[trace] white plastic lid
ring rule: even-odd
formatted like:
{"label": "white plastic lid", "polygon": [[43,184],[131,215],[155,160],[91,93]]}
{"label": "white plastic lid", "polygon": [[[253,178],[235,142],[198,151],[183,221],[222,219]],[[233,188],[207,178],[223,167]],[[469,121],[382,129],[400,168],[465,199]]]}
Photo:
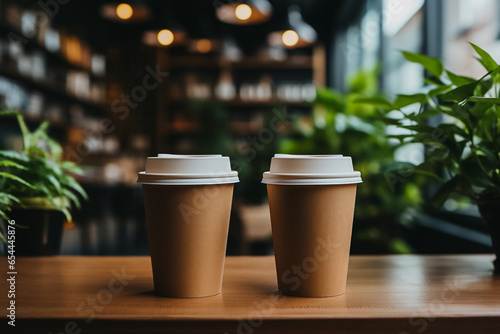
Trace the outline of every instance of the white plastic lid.
{"label": "white plastic lid", "polygon": [[262,183],[277,185],[324,185],[353,184],[362,182],[360,171],[354,171],[351,157],[340,155],[301,155],[277,154],[272,158],[270,171],[263,174]]}
{"label": "white plastic lid", "polygon": [[191,185],[220,184],[235,183],[239,182],[238,173],[231,170],[230,162],[229,158],[221,155],[186,155],[164,154],[158,154],[158,157],[147,157],[146,170],[139,173],[137,182],[144,184],[173,185]]}

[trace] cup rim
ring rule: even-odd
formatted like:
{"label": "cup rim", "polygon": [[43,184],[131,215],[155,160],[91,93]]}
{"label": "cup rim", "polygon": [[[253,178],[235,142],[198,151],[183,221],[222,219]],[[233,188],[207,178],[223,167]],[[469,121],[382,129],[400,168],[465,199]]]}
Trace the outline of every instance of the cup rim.
{"label": "cup rim", "polygon": [[289,176],[292,174],[287,174],[288,177],[281,175],[277,177],[272,177],[276,175],[275,173],[265,172],[263,176],[262,183],[270,185],[331,185],[354,184],[361,183],[363,182],[360,176],[360,172],[346,173],[342,175],[336,174],[302,174],[299,176]]}
{"label": "cup rim", "polygon": [[222,175],[212,174],[173,174],[151,173],[147,173],[143,171],[138,173],[138,178],[137,183],[142,184],[167,185],[207,185],[239,183],[238,173],[235,171]]}

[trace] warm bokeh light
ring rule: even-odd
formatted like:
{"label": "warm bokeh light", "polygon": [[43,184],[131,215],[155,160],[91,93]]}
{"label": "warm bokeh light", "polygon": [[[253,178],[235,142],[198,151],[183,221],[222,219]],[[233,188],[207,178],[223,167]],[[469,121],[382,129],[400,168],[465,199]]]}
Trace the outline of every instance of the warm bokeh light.
{"label": "warm bokeh light", "polygon": [[206,53],[210,51],[212,47],[212,43],[207,39],[199,39],[196,44],[196,48],[199,52],[204,53]]}
{"label": "warm bokeh light", "polygon": [[157,37],[158,42],[162,45],[167,46],[173,43],[174,39],[174,35],[173,32],[167,29],[163,29],[158,32]]}
{"label": "warm bokeh light", "polygon": [[248,20],[251,16],[252,15],[252,11],[251,7],[246,4],[239,4],[235,9],[235,15],[239,20],[243,21]]}
{"label": "warm bokeh light", "polygon": [[131,18],[133,14],[133,10],[131,6],[129,4],[125,3],[120,3],[116,8],[116,13],[119,18],[123,20],[126,20]]}
{"label": "warm bokeh light", "polygon": [[299,37],[297,33],[295,31],[291,30],[286,30],[282,35],[282,41],[284,45],[290,47],[294,46],[298,43],[299,39]]}

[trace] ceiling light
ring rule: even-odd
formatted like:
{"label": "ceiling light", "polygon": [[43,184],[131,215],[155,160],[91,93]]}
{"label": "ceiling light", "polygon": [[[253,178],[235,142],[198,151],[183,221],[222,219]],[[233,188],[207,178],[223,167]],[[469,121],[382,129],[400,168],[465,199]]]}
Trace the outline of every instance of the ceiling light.
{"label": "ceiling light", "polygon": [[116,14],[118,17],[119,18],[123,20],[127,20],[131,18],[133,14],[133,10],[131,6],[129,4],[125,3],[120,3],[116,8]]}
{"label": "ceiling light", "polygon": [[180,30],[169,29],[163,28],[165,29],[160,29],[148,30],[143,33],[142,38],[142,42],[148,46],[157,47],[170,47],[180,45],[185,43],[187,35],[184,31]]}
{"label": "ceiling light", "polygon": [[286,30],[282,35],[282,42],[285,46],[290,47],[292,47],[296,45],[299,41],[299,37],[297,33],[293,30]]}
{"label": "ceiling light", "polygon": [[119,22],[125,23],[142,22],[149,20],[150,16],[150,9],[143,1],[139,0],[128,0],[127,3],[107,2],[100,6],[100,12],[101,16],[109,20]]}
{"label": "ceiling light", "polygon": [[174,35],[172,31],[168,29],[163,29],[159,31],[157,35],[157,40],[161,45],[166,46],[171,45],[174,41]]}
{"label": "ceiling light", "polygon": [[180,45],[185,43],[187,38],[187,34],[182,24],[178,21],[171,4],[164,0],[157,9],[157,13],[160,18],[159,22],[157,22],[156,29],[146,30],[142,35],[142,40],[144,44],[155,47],[170,47]]}
{"label": "ceiling light", "polygon": [[235,9],[235,15],[239,20],[243,21],[248,20],[251,16],[252,15],[252,11],[251,7],[246,4],[239,4]]}
{"label": "ceiling light", "polygon": [[317,33],[312,27],[303,20],[299,7],[295,5],[289,8],[287,21],[282,30],[274,31],[268,35],[268,43],[271,45],[281,45],[290,48],[297,48],[310,46],[317,40]]}
{"label": "ceiling light", "polygon": [[216,15],[219,20],[225,23],[241,25],[248,25],[262,23],[270,19],[272,12],[272,6],[268,0],[242,0],[235,3],[226,3],[219,5],[216,9]]}

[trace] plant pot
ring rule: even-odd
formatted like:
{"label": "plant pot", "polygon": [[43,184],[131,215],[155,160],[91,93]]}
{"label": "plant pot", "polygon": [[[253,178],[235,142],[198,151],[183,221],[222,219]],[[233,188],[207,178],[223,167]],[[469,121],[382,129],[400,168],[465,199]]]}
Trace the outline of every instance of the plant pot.
{"label": "plant pot", "polygon": [[487,223],[489,227],[492,240],[492,244],[493,248],[496,258],[493,262],[494,266],[494,273],[500,274],[500,208],[500,199],[480,199],[477,203],[480,213],[483,218]]}
{"label": "plant pot", "polygon": [[9,218],[15,221],[18,226],[16,226],[15,241],[15,254],[18,256],[43,256],[58,255],[60,251],[63,229],[63,225],[66,220],[64,214],[59,211],[44,198],[32,198],[28,199],[21,199],[24,206],[23,208],[14,208],[9,214]]}

